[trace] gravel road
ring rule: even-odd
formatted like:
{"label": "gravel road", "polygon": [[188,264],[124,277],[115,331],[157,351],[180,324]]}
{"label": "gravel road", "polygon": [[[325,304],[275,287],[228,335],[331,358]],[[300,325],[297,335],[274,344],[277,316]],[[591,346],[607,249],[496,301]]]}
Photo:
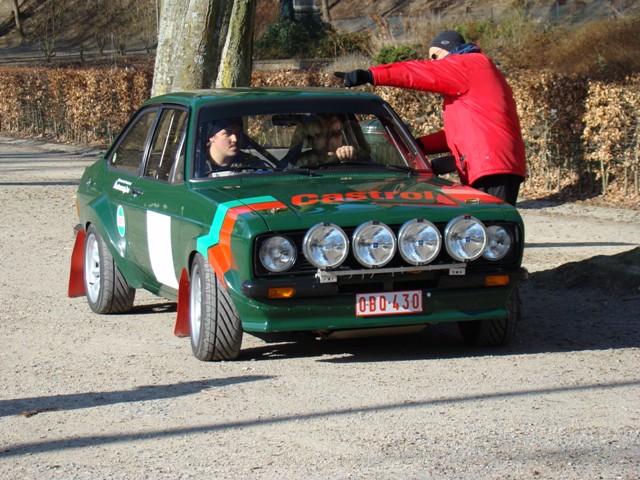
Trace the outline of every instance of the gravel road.
{"label": "gravel road", "polygon": [[[294,335],[266,340],[246,334],[241,358],[235,362],[203,363],[193,358],[188,340],[172,336],[176,305],[140,292],[133,314],[103,317],[91,313],[84,298],[68,299],[66,289],[75,218],[75,189],[83,168],[95,159],[95,150],[0,137],[0,259],[0,479],[11,479],[469,479],[638,479],[640,472],[640,267],[628,254],[640,248],[640,211],[596,208],[578,204],[555,205],[523,200],[519,205],[528,231],[525,264],[533,276],[522,289],[523,316],[515,343],[497,351],[464,347],[453,325],[439,325],[413,336],[316,342]],[[603,276],[593,261],[603,254],[607,265],[620,266]]]}

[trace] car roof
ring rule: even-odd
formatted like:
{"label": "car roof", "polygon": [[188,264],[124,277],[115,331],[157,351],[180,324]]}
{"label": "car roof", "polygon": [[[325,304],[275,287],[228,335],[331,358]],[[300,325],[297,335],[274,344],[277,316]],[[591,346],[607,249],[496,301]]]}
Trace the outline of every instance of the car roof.
{"label": "car roof", "polygon": [[314,101],[355,99],[381,102],[381,98],[377,95],[365,92],[336,88],[304,87],[239,87],[233,88],[205,89],[175,92],[150,98],[143,104],[174,103],[197,107],[206,104],[212,104],[218,102],[269,101],[280,101],[295,98]]}

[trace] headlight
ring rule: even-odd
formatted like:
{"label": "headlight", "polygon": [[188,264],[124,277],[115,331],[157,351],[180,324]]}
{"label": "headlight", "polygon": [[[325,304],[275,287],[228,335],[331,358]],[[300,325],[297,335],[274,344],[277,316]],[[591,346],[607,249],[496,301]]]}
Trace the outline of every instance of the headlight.
{"label": "headlight", "polygon": [[511,234],[507,229],[501,226],[495,225],[489,227],[486,229],[488,238],[487,247],[483,255],[487,260],[499,260],[505,257],[509,252],[513,243]]}
{"label": "headlight", "polygon": [[265,268],[272,272],[282,272],[289,269],[295,263],[297,256],[296,248],[292,241],[285,237],[279,236],[273,236],[264,241],[260,247],[259,256],[261,262]]}
{"label": "headlight", "polygon": [[413,265],[427,264],[433,260],[439,253],[441,246],[441,237],[440,233],[433,223],[422,219],[414,219],[405,223],[400,229],[398,237],[398,248],[404,260]]}
{"label": "headlight", "polygon": [[353,253],[359,263],[366,267],[381,267],[388,263],[394,256],[396,249],[396,241],[395,236],[391,228],[384,224],[378,222],[370,221],[359,226],[355,231],[353,235]]}
{"label": "headlight", "polygon": [[480,221],[473,217],[467,215],[463,215],[455,218],[449,222],[445,229],[445,243],[446,249],[450,256],[456,260],[461,261],[471,261],[480,257],[483,253],[487,243],[487,235],[485,227]]}
{"label": "headlight", "polygon": [[337,225],[326,223],[322,223],[316,225],[309,230],[305,236],[303,242],[303,253],[307,260],[313,265],[321,269],[337,268],[346,258],[348,251],[348,238],[342,229]]}

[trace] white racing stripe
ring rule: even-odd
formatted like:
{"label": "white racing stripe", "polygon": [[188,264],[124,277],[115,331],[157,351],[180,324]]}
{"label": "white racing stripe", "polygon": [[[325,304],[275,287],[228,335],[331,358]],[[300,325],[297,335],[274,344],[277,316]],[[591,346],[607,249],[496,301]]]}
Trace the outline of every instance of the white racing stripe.
{"label": "white racing stripe", "polygon": [[174,270],[171,240],[171,217],[155,212],[147,211],[147,236],[148,250],[152,269],[155,276],[158,281],[163,284],[178,289],[178,281]]}

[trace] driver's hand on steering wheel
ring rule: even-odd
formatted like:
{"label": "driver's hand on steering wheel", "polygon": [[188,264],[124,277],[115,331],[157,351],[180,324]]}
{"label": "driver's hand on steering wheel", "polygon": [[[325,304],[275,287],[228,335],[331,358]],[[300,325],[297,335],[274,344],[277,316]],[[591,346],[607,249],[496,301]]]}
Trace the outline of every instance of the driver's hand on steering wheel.
{"label": "driver's hand on steering wheel", "polygon": [[356,155],[356,150],[354,146],[347,145],[345,146],[341,146],[337,148],[335,152],[330,152],[328,156],[332,157],[334,156],[342,160],[353,159]]}

